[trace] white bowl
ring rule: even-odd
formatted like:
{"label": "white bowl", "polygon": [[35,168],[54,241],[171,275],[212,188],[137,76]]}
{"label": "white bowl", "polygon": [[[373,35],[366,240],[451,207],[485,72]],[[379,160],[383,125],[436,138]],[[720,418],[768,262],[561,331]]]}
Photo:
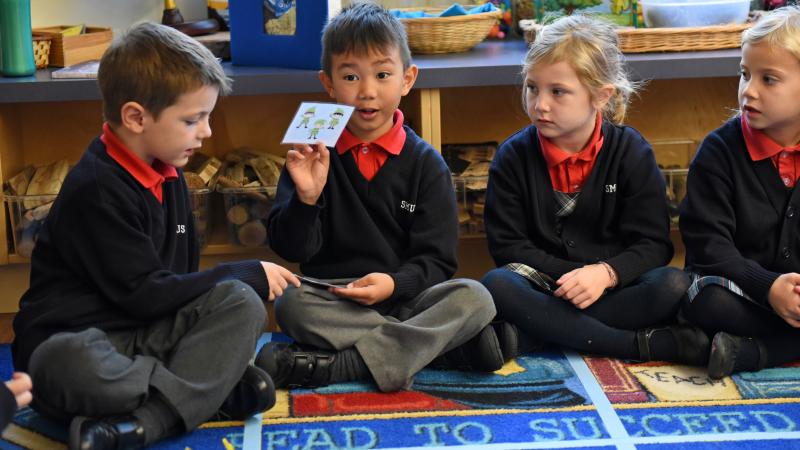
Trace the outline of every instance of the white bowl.
{"label": "white bowl", "polygon": [[640,0],[644,20],[647,27],[691,27],[728,24],[729,23],[743,23],[747,19],[751,0]]}

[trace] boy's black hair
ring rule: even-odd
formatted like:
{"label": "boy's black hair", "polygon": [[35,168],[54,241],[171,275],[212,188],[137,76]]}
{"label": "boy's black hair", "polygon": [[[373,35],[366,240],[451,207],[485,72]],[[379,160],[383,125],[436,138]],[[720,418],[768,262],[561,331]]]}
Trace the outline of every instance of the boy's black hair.
{"label": "boy's black hair", "polygon": [[383,7],[369,2],[360,2],[351,4],[330,20],[323,30],[321,66],[326,75],[331,76],[333,55],[342,54],[352,52],[365,54],[373,50],[385,52],[394,46],[399,50],[404,70],[408,69],[411,65],[411,53],[408,46],[407,37],[403,24]]}

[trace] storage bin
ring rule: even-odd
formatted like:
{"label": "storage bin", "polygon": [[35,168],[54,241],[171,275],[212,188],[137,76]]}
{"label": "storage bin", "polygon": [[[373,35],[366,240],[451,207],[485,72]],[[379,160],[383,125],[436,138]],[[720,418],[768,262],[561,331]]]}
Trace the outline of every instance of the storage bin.
{"label": "storage bin", "polygon": [[49,37],[51,41],[49,59],[49,66],[63,67],[94,59],[99,59],[112,42],[113,33],[111,28],[101,27],[86,27],[85,33],[72,36],[64,36],[61,31],[73,27],[61,25],[50,27],[33,29],[33,34]]}
{"label": "storage bin", "polygon": [[252,247],[267,245],[267,217],[274,202],[277,186],[259,186],[255,187],[232,188],[228,187],[218,187],[218,191],[223,194],[224,202],[225,216],[228,226],[229,240],[231,244]]}
{"label": "storage bin", "polygon": [[35,65],[37,69],[43,69],[47,67],[49,63],[49,57],[52,38],[50,36],[33,34],[32,38],[33,44],[33,49]]}
{"label": "storage bin", "polygon": [[677,229],[679,216],[679,206],[686,194],[686,184],[688,172],[688,168],[669,168],[661,170],[665,179],[667,192],[668,210],[672,229]]}
{"label": "storage bin", "polygon": [[210,198],[211,190],[207,188],[200,188],[196,189],[190,189],[191,204],[192,212],[194,219],[197,238],[201,249],[207,246],[210,233],[211,224],[210,217]]}
{"label": "storage bin", "polygon": [[744,23],[747,19],[750,6],[750,0],[639,0],[646,26],[650,28],[669,27],[694,27],[720,25],[735,23]]}
{"label": "storage bin", "polygon": [[10,231],[12,235],[13,249],[16,254],[26,258],[30,258],[43,223],[48,214],[56,195],[44,195],[24,196],[4,195],[4,202],[11,227]]}
{"label": "storage bin", "polygon": [[485,233],[483,217],[486,191],[488,180],[488,176],[453,176],[454,189],[455,189],[458,207],[459,237],[463,238],[476,237],[482,237]]}
{"label": "storage bin", "polygon": [[[430,54],[464,52],[469,50],[486,38],[492,28],[502,16],[500,9],[495,11],[473,14],[444,17],[404,18],[399,19],[405,27],[408,38],[408,44],[411,51],[416,54]],[[440,13],[442,8],[421,8],[427,13]],[[419,8],[402,8],[413,11],[420,10]]]}

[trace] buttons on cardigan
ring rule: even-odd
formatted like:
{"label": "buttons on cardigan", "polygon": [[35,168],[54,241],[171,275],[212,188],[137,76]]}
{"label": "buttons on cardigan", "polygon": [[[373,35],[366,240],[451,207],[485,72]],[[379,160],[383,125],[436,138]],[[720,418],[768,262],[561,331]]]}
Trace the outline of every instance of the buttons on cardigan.
{"label": "buttons on cardigan", "polygon": [[567,240],[566,243],[566,245],[572,248],[576,247],[575,246],[575,242],[572,240]]}
{"label": "buttons on cardigan", "polygon": [[791,255],[791,251],[790,251],[789,247],[784,247],[782,250],[782,256],[784,259],[788,259]]}
{"label": "buttons on cardigan", "polygon": [[786,210],[786,217],[790,219],[794,217],[795,213],[795,209],[794,207],[790,205]]}

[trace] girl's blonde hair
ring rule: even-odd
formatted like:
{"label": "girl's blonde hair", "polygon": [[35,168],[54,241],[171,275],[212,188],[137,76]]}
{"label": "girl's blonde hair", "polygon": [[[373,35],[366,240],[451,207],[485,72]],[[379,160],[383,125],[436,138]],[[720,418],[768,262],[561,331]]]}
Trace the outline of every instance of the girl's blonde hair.
{"label": "girl's blonde hair", "polygon": [[[538,33],[525,58],[523,65],[523,77],[535,64],[550,64],[563,61],[568,63],[576,72],[582,83],[594,94],[605,85],[611,85],[616,89],[603,110],[603,117],[613,123],[623,123],[630,98],[638,88],[638,84],[629,80],[624,69],[623,56],[618,46],[618,37],[612,25],[587,16],[578,14],[563,17],[545,27]],[[523,104],[526,97],[523,90]]]}
{"label": "girl's blonde hair", "polygon": [[800,8],[796,6],[787,6],[771,11],[756,22],[753,26],[742,33],[742,45],[747,44],[753,44],[764,41],[769,47],[778,47],[783,48],[789,52],[800,61]]}

